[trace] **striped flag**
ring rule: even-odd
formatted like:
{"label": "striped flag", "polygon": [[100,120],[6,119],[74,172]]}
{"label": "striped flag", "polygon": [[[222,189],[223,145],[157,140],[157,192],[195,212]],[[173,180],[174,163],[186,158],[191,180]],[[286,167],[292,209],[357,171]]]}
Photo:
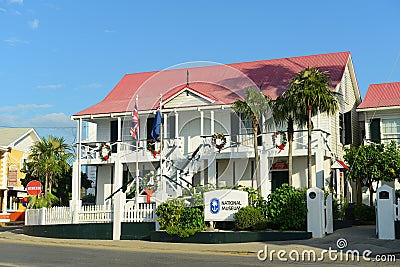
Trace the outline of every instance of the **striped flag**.
{"label": "striped flag", "polygon": [[132,121],[132,125],[130,129],[130,133],[133,139],[138,139],[139,124],[139,120],[138,111],[136,103],[135,104],[132,114],[133,112]]}

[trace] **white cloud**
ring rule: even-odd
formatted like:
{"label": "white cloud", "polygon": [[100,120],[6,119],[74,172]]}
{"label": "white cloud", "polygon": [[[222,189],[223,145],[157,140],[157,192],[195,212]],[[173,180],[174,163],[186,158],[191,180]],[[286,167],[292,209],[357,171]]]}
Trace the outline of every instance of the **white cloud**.
{"label": "white cloud", "polygon": [[38,109],[49,108],[53,106],[49,104],[19,104],[21,105],[12,106],[8,106],[0,107],[0,111],[2,112],[19,111],[23,111],[33,109]]}
{"label": "white cloud", "polygon": [[30,27],[35,30],[36,29],[39,27],[39,21],[38,19],[34,19],[34,20],[29,22]]}
{"label": "white cloud", "polygon": [[30,121],[31,125],[38,127],[56,127],[54,128],[61,127],[75,127],[76,123],[70,119],[70,117],[63,113],[49,113],[51,114],[47,114],[39,116],[33,117]]}
{"label": "white cloud", "polygon": [[115,31],[114,30],[106,29],[105,28],[104,33],[114,33]]}
{"label": "white cloud", "polygon": [[9,38],[4,40],[2,40],[11,46],[15,46],[21,44],[29,44],[29,41],[22,40],[14,37]]}
{"label": "white cloud", "polygon": [[3,8],[0,8],[0,12],[6,12],[7,10]]}
{"label": "white cloud", "polygon": [[81,86],[84,88],[95,89],[103,87],[103,85],[99,83],[90,83],[92,84],[88,84]]}
{"label": "white cloud", "polygon": [[8,0],[8,3],[11,4],[17,4],[22,5],[24,0]]}
{"label": "white cloud", "polygon": [[36,88],[41,89],[47,89],[51,90],[58,89],[64,87],[64,84],[49,84],[47,85],[37,85]]}
{"label": "white cloud", "polygon": [[38,115],[32,118],[28,118],[24,115],[17,115],[1,114],[0,112],[0,127],[30,127],[34,128],[40,136],[46,136],[50,135],[62,137],[66,138],[66,142],[70,144],[74,142],[76,138],[76,122],[72,121],[66,114],[62,113],[51,113],[42,115]]}

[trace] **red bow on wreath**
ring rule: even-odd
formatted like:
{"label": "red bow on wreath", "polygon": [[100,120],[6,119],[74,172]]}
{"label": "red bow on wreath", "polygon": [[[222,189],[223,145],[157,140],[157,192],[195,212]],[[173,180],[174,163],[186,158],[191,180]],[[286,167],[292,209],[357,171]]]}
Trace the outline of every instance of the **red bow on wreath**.
{"label": "red bow on wreath", "polygon": [[[285,147],[287,143],[287,139],[286,134],[284,131],[278,131],[273,134],[272,138],[274,146],[279,149],[278,153],[280,153]],[[280,144],[276,144],[276,140],[277,136],[280,136]]]}

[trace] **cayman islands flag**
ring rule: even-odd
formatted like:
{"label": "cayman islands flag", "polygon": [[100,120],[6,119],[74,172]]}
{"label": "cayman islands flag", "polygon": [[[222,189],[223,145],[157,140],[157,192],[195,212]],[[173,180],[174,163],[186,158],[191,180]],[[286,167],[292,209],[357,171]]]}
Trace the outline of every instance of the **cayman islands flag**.
{"label": "cayman islands flag", "polygon": [[130,133],[133,139],[134,139],[138,140],[139,124],[139,120],[138,111],[136,103],[135,104],[132,114],[133,112],[132,119],[132,125],[130,129]]}

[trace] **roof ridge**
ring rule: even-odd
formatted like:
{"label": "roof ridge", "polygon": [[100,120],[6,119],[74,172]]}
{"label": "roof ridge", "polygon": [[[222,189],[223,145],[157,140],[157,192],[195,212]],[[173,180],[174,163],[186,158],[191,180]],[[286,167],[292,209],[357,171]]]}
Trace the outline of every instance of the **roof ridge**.
{"label": "roof ridge", "polygon": [[223,65],[227,65],[229,66],[234,65],[255,63],[262,62],[274,61],[291,59],[300,58],[308,58],[312,57],[323,56],[339,54],[346,54],[350,55],[350,51],[341,51],[337,52],[333,52],[316,54],[309,55],[295,56],[284,57],[269,59],[265,59],[250,61],[239,62],[225,63],[214,62],[210,61],[206,61],[206,62],[215,63],[215,65],[210,65],[194,67],[180,68],[171,68],[173,69],[168,68],[156,70],[148,71],[142,71],[131,73],[125,73],[124,76],[132,75],[145,74],[157,73],[163,71],[172,71],[188,69],[197,69],[202,68],[213,67]]}

